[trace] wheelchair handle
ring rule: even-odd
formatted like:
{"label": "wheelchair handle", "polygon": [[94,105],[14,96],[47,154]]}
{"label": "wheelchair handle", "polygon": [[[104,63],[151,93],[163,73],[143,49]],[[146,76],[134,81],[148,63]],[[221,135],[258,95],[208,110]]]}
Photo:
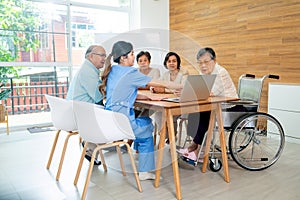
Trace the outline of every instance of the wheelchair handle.
{"label": "wheelchair handle", "polygon": [[251,74],[246,74],[243,76],[250,78],[255,78],[255,75]]}
{"label": "wheelchair handle", "polygon": [[269,76],[268,74],[268,78],[275,79],[279,79],[280,78],[279,75],[274,75],[270,74]]}

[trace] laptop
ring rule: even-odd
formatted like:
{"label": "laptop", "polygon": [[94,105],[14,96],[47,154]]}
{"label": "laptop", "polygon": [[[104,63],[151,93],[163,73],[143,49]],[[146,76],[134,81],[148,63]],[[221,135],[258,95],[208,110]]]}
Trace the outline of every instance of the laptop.
{"label": "laptop", "polygon": [[186,80],[183,87],[182,92],[180,97],[170,98],[166,98],[162,99],[163,101],[176,102],[185,102],[203,100],[207,99],[209,96],[215,80],[216,78],[216,74],[211,74],[213,75],[189,75]]}

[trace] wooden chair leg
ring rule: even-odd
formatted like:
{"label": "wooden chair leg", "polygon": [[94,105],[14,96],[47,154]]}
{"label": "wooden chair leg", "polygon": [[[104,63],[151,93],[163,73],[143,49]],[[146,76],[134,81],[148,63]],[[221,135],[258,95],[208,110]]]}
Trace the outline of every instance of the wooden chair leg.
{"label": "wooden chair leg", "polygon": [[[123,174],[124,175],[126,175],[123,161],[121,151],[119,145],[121,144],[125,144],[127,148],[130,159],[134,174],[137,185],[138,191],[142,193],[142,189],[140,181],[138,177],[138,173],[136,168],[135,163],[130,146],[127,142],[119,142],[116,146],[120,161]],[[88,171],[85,182],[84,188],[82,193],[81,200],[85,200],[86,199],[87,191],[91,176],[94,164],[95,158],[97,154],[98,151],[101,157],[101,159],[103,155],[102,150],[103,147],[101,145],[97,145],[97,146],[94,150],[92,155]],[[86,149],[87,149],[88,144],[87,141],[82,152],[81,158],[79,164],[74,182],[74,186],[75,185],[77,184],[80,173],[82,166],[83,161]],[[112,145],[105,145],[104,149],[110,146]],[[100,160],[105,162],[103,157],[103,161],[102,159]]]}
{"label": "wooden chair leg", "polygon": [[82,167],[83,162],[85,155],[88,144],[88,142],[85,142],[84,148],[83,148],[80,160],[78,166],[76,174],[74,181],[74,185],[78,185],[77,184],[79,177]]}
{"label": "wooden chair leg", "polygon": [[8,111],[6,111],[6,123],[7,135],[9,135],[9,131],[8,120]]}
{"label": "wooden chair leg", "polygon": [[96,148],[93,153],[92,156],[88,171],[88,172],[85,183],[84,188],[82,195],[81,200],[85,200],[86,198],[87,189],[90,181],[90,179],[92,172],[93,168],[96,155],[97,151],[100,151],[98,150],[100,149]]}
{"label": "wooden chair leg", "polygon": [[80,146],[82,142],[83,141],[81,136],[79,134],[79,142]]}
{"label": "wooden chair leg", "polygon": [[106,173],[107,171],[107,167],[104,156],[101,148],[99,151],[99,153],[100,157],[103,168]]}
{"label": "wooden chair leg", "polygon": [[132,151],[129,145],[128,144],[124,144],[128,147],[127,148],[130,159],[133,170],[134,176],[136,181],[137,187],[139,192],[142,192],[142,189],[141,184],[139,179],[138,174],[135,163],[133,156]]}
{"label": "wooden chair leg", "polygon": [[157,126],[156,122],[155,124],[154,122],[154,146],[156,146],[156,143],[158,131],[157,128],[158,130]]}
{"label": "wooden chair leg", "polygon": [[60,176],[63,163],[64,159],[67,146],[69,139],[72,135],[76,135],[79,133],[77,132],[68,132],[68,134],[65,140],[63,148],[61,155],[61,157],[57,173],[56,178],[57,182],[58,181]]}
{"label": "wooden chair leg", "polygon": [[54,142],[53,142],[51,150],[47,164],[47,167],[45,168],[49,169],[52,161],[53,155],[55,150],[59,135],[61,131],[62,130],[57,130],[56,135],[54,139]]}
{"label": "wooden chair leg", "polygon": [[181,146],[182,130],[183,119],[180,119],[179,125],[178,138],[178,146]]}
{"label": "wooden chair leg", "polygon": [[123,176],[126,176],[126,174],[123,160],[120,148],[119,144],[118,146],[117,144],[116,148],[119,159],[122,172]]}

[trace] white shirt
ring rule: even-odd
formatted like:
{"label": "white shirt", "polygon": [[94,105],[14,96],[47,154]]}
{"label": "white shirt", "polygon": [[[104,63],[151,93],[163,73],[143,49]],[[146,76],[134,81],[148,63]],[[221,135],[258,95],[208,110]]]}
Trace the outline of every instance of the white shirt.
{"label": "white shirt", "polygon": [[212,89],[212,95],[217,96],[236,97],[238,97],[235,86],[230,76],[230,75],[226,69],[218,64],[219,63],[216,63],[213,71],[211,74],[216,74],[217,76]]}

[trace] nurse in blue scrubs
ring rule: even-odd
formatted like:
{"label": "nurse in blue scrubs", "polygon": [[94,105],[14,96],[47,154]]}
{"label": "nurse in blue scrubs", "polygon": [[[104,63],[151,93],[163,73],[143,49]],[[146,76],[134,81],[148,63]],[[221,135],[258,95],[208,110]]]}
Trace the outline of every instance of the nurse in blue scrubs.
{"label": "nurse in blue scrubs", "polygon": [[[102,84],[100,87],[100,91],[107,96],[106,97],[105,109],[125,114],[129,119],[136,138],[134,146],[135,150],[138,150],[139,160],[139,179],[144,180],[155,179],[155,174],[151,173],[151,171],[155,170],[153,134],[153,125],[151,119],[148,117],[141,117],[135,118],[134,107],[134,103],[136,99],[158,100],[160,99],[152,99],[152,97],[145,96],[138,94],[138,88],[149,86],[157,86],[180,89],[181,85],[171,85],[161,81],[153,80],[149,77],[143,74],[133,67],[135,59],[133,48],[132,44],[124,41],[118,41],[113,46],[112,50],[107,59],[107,63],[102,76]],[[117,65],[111,65],[110,63],[111,57]]]}

